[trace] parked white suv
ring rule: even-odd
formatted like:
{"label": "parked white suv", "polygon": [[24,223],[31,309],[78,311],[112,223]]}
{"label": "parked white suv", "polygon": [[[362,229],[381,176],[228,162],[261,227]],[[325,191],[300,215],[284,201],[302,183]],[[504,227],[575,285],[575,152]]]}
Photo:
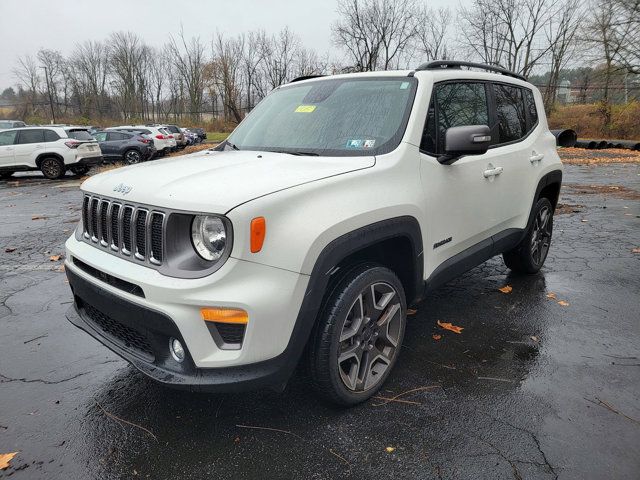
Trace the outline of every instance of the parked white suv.
{"label": "parked white suv", "polygon": [[402,347],[407,308],[438,286],[495,255],[503,254],[507,266],[518,273],[535,273],[542,267],[550,247],[553,215],[561,186],[562,170],[553,135],[549,132],[539,91],[517,75],[492,67],[461,62],[434,62],[409,71],[359,73],[296,81],[273,90],[217,150],[154,164],[135,165],[94,176],[83,184],[83,220],[67,243],[66,271],[76,304],[67,317],[156,381],[175,386],[200,390],[231,390],[269,386],[282,389],[304,353],[317,391],[339,404],[352,405],[373,396],[388,376]]}
{"label": "parked white suv", "polygon": [[44,176],[49,179],[57,179],[62,177],[68,169],[75,174],[85,174],[91,166],[102,162],[102,153],[99,145],[84,127],[39,126],[35,127],[16,128],[0,131],[0,178],[4,179],[12,176],[16,171],[24,171],[41,170]]}

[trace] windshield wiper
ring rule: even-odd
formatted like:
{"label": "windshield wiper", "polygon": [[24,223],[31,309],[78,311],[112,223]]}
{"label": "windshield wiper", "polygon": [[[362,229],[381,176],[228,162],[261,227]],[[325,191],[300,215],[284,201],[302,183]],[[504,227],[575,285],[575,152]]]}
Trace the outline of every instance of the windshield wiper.
{"label": "windshield wiper", "polygon": [[288,151],[281,150],[277,151],[272,151],[275,153],[283,153],[298,156],[319,156],[319,154],[314,152],[296,151]]}
{"label": "windshield wiper", "polygon": [[225,140],[225,146],[229,145],[228,146],[230,147],[234,150],[240,150],[236,145],[232,143],[227,140]]}

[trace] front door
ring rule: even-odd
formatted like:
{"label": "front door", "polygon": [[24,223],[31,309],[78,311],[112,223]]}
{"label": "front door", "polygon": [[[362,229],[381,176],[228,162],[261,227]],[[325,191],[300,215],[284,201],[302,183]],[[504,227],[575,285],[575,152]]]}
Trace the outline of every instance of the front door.
{"label": "front door", "polygon": [[436,268],[456,255],[469,256],[468,263],[473,263],[477,258],[489,256],[492,249],[492,237],[501,222],[500,208],[501,196],[501,170],[491,149],[486,154],[464,156],[450,165],[439,164],[437,157],[444,153],[446,130],[451,127],[470,125],[492,125],[489,104],[489,85],[484,82],[462,81],[435,83],[421,145],[421,181],[424,189],[425,209],[428,214],[425,241],[425,273],[428,277]]}

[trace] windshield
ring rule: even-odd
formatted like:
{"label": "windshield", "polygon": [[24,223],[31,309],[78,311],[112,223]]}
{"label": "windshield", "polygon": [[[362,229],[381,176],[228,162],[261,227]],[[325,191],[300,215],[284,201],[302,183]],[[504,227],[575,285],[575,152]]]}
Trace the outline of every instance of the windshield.
{"label": "windshield", "polygon": [[227,143],[240,150],[261,150],[303,154],[335,156],[377,155],[391,151],[399,144],[406,126],[417,83],[414,77],[370,77],[357,78],[329,79],[285,86],[270,93],[236,129],[228,139]]}

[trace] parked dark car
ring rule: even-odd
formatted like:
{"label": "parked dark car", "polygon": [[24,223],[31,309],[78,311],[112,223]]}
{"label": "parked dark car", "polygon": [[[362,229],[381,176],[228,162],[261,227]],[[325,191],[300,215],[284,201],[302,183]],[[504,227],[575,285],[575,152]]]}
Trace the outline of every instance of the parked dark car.
{"label": "parked dark car", "polygon": [[191,128],[190,130],[194,131],[198,136],[199,136],[200,140],[204,140],[207,138],[206,131],[202,128]]}
{"label": "parked dark car", "polygon": [[134,164],[151,159],[157,153],[152,140],[140,134],[132,132],[110,131],[98,131],[93,135],[99,143],[104,159],[112,161],[121,160],[127,164]]}

